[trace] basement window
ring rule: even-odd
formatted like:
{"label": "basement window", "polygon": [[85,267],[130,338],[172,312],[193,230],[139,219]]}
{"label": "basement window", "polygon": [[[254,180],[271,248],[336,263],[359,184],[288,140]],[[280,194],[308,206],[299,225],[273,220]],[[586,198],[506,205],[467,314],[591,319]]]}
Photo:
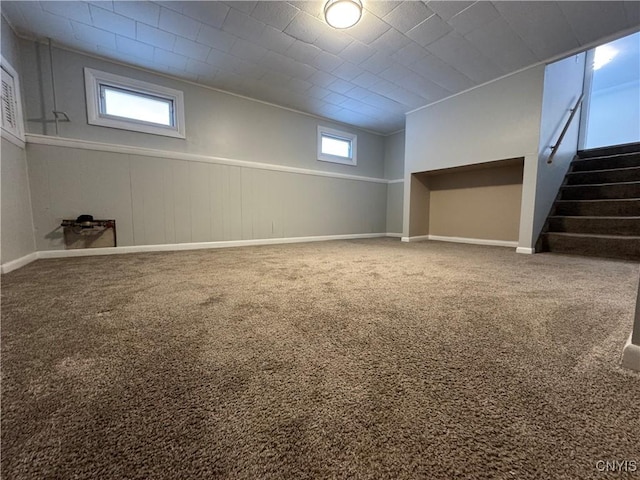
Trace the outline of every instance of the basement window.
{"label": "basement window", "polygon": [[357,165],[357,135],[332,129],[326,127],[318,126],[318,160],[355,166]]}
{"label": "basement window", "polygon": [[3,137],[7,134],[6,139],[23,147],[24,133],[22,115],[22,107],[20,97],[20,92],[19,79],[17,73],[13,67],[8,63],[4,57],[0,57],[1,61],[1,125]]}
{"label": "basement window", "polygon": [[85,68],[85,85],[87,101],[88,124],[95,125],[179,138],[185,138],[183,93],[177,90],[92,69]]}

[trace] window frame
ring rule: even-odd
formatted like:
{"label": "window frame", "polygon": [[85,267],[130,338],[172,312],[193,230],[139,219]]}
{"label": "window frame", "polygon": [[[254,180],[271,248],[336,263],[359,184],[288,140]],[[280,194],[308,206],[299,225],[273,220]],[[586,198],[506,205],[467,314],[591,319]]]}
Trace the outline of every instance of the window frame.
{"label": "window frame", "polygon": [[8,140],[22,147],[24,146],[25,138],[25,133],[23,117],[20,80],[17,72],[4,56],[0,55],[0,62],[1,68],[13,79],[13,98],[15,111],[14,112],[16,126],[15,130],[8,129],[1,125],[2,136]]}
{"label": "window frame", "polygon": [[[318,125],[317,142],[317,159],[322,161],[347,165],[352,166],[357,166],[357,136],[358,135]],[[322,137],[330,137],[336,139],[350,142],[351,150],[351,157],[346,157],[325,153],[322,152]]]}
{"label": "window frame", "polygon": [[[184,96],[182,91],[154,84],[85,67],[84,71],[88,124],[120,129],[183,139],[186,138],[184,115]],[[171,107],[172,125],[168,126],[140,120],[106,114],[103,109],[104,103],[101,98],[103,87],[109,87],[148,98],[152,97],[170,102]]]}

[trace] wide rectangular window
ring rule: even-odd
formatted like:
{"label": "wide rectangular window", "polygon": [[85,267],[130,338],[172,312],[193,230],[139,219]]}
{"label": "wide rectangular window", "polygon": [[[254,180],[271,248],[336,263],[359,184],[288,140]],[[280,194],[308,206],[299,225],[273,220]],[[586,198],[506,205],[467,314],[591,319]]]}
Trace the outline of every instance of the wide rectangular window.
{"label": "wide rectangular window", "polygon": [[85,83],[87,99],[88,120],[89,124],[181,138],[185,138],[183,95],[180,91],[120,76],[85,68]]}
{"label": "wide rectangular window", "polygon": [[318,126],[318,160],[355,166],[357,163],[357,135],[332,129],[326,127]]}

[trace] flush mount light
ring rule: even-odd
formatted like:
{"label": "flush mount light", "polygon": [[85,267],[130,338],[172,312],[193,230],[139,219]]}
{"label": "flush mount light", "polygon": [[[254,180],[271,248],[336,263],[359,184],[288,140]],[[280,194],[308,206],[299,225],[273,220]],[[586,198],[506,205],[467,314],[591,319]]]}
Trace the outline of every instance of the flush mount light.
{"label": "flush mount light", "polygon": [[329,0],[326,4],[324,9],[325,19],[329,25],[337,29],[343,29],[351,27],[357,23],[360,19],[362,14],[362,4],[361,0]]}

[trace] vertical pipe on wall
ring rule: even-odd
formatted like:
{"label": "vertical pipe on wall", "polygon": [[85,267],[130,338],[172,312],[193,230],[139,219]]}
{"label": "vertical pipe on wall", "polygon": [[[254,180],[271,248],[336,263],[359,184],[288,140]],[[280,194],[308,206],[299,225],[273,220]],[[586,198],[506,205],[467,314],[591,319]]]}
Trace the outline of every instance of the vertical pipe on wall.
{"label": "vertical pipe on wall", "polygon": [[55,80],[53,59],[51,38],[48,38],[48,46],[50,66],[51,80],[52,89],[53,111],[54,115],[55,131],[55,135],[59,137],[59,125],[57,113],[58,111],[57,106],[56,95]]}

